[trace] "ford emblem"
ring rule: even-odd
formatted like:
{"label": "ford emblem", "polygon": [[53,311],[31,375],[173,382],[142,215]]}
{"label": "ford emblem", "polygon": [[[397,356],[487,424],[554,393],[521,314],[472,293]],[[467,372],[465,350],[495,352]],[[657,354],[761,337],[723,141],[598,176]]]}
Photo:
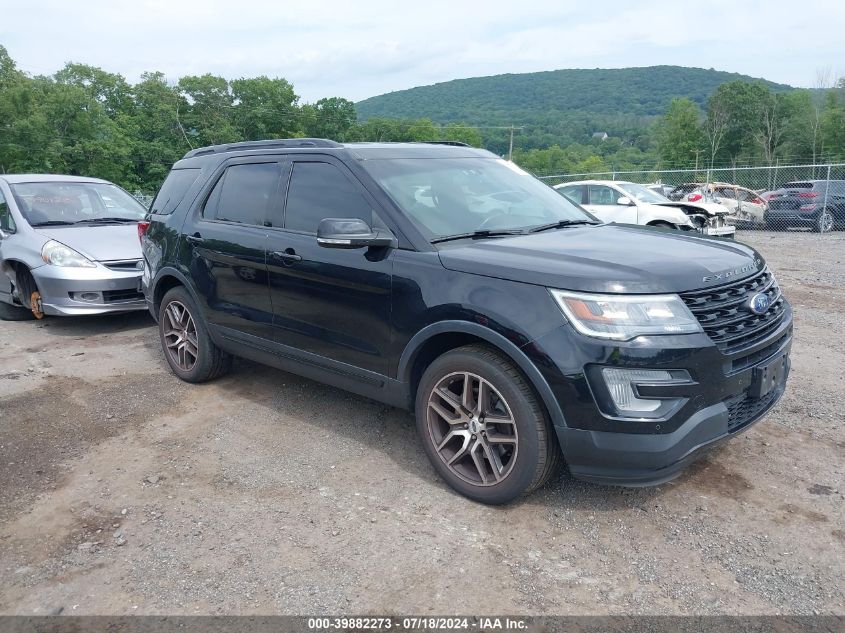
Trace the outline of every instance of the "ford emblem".
{"label": "ford emblem", "polygon": [[763,293],[759,293],[752,296],[748,304],[749,310],[753,313],[759,315],[765,314],[770,307],[770,300],[767,294]]}

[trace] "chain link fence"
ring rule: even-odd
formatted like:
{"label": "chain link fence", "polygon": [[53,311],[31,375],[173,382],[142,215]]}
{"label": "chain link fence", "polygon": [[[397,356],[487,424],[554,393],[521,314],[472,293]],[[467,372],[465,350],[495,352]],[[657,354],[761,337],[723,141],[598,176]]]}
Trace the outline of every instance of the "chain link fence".
{"label": "chain link fence", "polygon": [[564,174],[534,174],[603,219],[611,220],[614,215],[621,216],[614,207],[628,207],[625,217],[631,217],[631,208],[656,201],[638,188],[623,188],[624,182],[643,185],[655,194],[679,202],[716,203],[728,209],[727,221],[736,225],[737,230],[809,230],[824,233],[836,230],[845,230],[845,163],[760,167],[732,167],[728,168],[651,170]]}

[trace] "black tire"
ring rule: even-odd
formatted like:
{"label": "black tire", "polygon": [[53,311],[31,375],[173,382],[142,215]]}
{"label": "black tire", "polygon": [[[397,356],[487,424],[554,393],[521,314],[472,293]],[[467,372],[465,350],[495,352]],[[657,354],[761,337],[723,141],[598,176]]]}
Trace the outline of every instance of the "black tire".
{"label": "black tire", "polygon": [[[183,286],[177,286],[168,291],[163,298],[159,310],[159,333],[164,355],[173,373],[186,382],[201,383],[215,379],[227,373],[231,367],[232,357],[218,348],[208,335],[207,327],[200,316],[200,312],[189,292]],[[168,347],[168,328],[171,322],[168,317],[168,309],[174,309],[177,305],[185,308],[194,325],[196,356],[193,365],[184,367],[179,365],[178,354],[173,352]]]}
{"label": "black tire", "polygon": [[[418,386],[415,407],[417,428],[426,453],[435,469],[452,488],[471,499],[487,504],[505,504],[542,486],[559,470],[562,458],[557,439],[537,395],[517,367],[499,352],[485,345],[469,345],[448,352],[434,360],[424,373]],[[448,466],[446,456],[439,452],[430,425],[430,398],[434,397],[434,390],[451,376],[466,372],[483,379],[492,388],[495,396],[500,396],[513,421],[515,446],[512,450],[508,469],[501,480],[491,484],[471,483]],[[480,452],[486,466],[492,467],[492,462]],[[490,437],[497,437],[495,430]]]}
{"label": "black tire", "polygon": [[661,221],[656,221],[649,224],[648,226],[659,228],[672,229],[677,229],[677,227],[669,222]]}
{"label": "black tire", "polygon": [[4,302],[0,302],[0,320],[9,321],[19,321],[34,320],[35,318],[34,314],[28,309],[24,307],[9,304]]}
{"label": "black tire", "polygon": [[812,232],[823,233],[827,233],[833,230],[835,221],[832,212],[825,208],[816,219],[812,228]]}

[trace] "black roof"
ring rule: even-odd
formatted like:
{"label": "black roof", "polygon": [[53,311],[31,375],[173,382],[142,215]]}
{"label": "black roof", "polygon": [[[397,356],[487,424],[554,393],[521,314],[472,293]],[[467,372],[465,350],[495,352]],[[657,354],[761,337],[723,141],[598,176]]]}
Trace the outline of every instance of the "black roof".
{"label": "black roof", "polygon": [[216,145],[194,149],[184,155],[183,160],[235,152],[249,152],[264,153],[269,150],[282,149],[310,150],[317,149],[327,149],[331,150],[346,149],[362,160],[380,158],[399,158],[474,157],[496,157],[496,155],[484,150],[474,148],[464,143],[453,141],[392,142],[372,142],[340,143],[327,139],[305,138],[250,141]]}

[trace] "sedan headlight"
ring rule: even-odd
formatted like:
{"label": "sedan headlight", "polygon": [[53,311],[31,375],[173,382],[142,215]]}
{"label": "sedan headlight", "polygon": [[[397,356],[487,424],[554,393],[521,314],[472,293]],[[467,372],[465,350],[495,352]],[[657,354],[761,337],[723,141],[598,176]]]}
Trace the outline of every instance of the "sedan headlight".
{"label": "sedan headlight", "polygon": [[588,293],[577,293],[552,289],[551,293],[566,317],[580,333],[593,337],[620,340],[629,340],[639,336],[665,334],[682,334],[702,332],[701,326],[680,298],[676,295],[604,295]]}
{"label": "sedan headlight", "polygon": [[51,265],[62,267],[78,267],[93,268],[97,266],[84,256],[76,251],[56,241],[50,240],[42,248],[41,255],[44,262]]}

